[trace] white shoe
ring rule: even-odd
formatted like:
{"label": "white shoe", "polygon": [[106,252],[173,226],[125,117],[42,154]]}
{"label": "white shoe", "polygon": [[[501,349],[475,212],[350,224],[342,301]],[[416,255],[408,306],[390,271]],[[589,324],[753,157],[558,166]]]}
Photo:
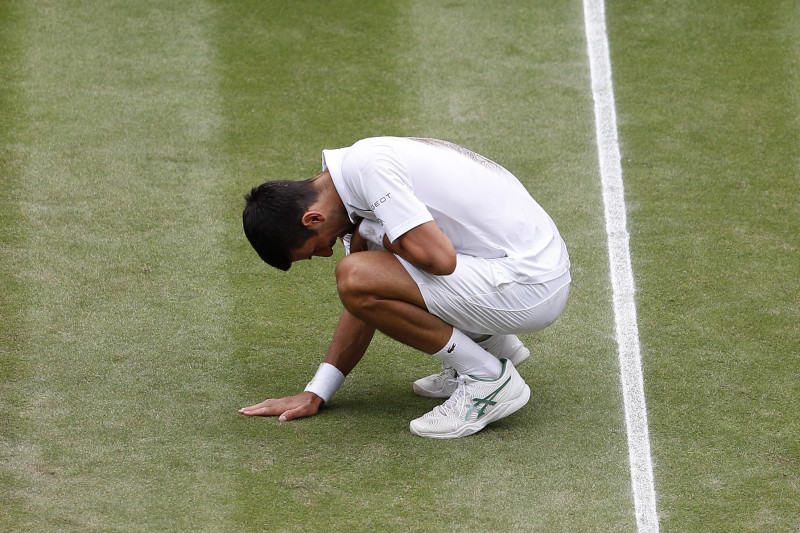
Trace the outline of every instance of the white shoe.
{"label": "white shoe", "polygon": [[[411,387],[417,395],[425,397],[448,398],[455,392],[458,384],[456,370],[443,364],[441,372],[416,380]],[[530,352],[516,335],[494,335],[478,344],[499,359],[506,358],[517,368],[529,358]]]}
{"label": "white shoe", "polygon": [[456,370],[443,364],[441,373],[431,375],[417,380],[413,383],[412,388],[417,395],[425,397],[442,398],[449,398],[458,386],[458,374]]}
{"label": "white shoe", "polygon": [[500,377],[495,380],[478,379],[468,375],[458,376],[458,385],[452,396],[444,403],[421,417],[410,422],[410,431],[415,435],[432,438],[457,438],[473,434],[481,430],[488,424],[512,414],[524,406],[530,399],[530,389],[513,365],[505,359],[501,359],[503,369]]}

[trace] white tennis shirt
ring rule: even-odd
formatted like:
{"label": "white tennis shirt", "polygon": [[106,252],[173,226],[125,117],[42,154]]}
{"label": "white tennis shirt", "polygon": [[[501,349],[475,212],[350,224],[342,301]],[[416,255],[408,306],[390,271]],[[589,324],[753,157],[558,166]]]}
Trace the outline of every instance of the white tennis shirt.
{"label": "white tennis shirt", "polygon": [[434,139],[387,137],[362,139],[350,147],[322,151],[323,171],[327,169],[352,221],[365,217],[380,222],[392,242],[414,227],[433,220],[452,242],[457,253],[490,259],[506,258],[491,263],[497,282],[539,283],[553,279],[567,272],[570,265],[566,246],[551,218],[533,198],[515,176],[501,166],[484,157],[452,143]]}

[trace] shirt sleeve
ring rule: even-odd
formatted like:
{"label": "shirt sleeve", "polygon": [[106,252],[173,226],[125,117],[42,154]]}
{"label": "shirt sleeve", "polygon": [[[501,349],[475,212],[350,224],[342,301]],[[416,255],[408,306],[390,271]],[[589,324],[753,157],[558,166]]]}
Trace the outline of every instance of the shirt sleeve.
{"label": "shirt sleeve", "polygon": [[365,213],[381,223],[390,241],[393,242],[402,235],[417,226],[433,220],[433,217],[424,203],[418,199],[414,192],[413,182],[405,167],[390,148],[385,146],[375,147],[360,147],[357,143],[349,151],[343,163],[343,178],[349,182],[355,193],[353,197],[364,204],[354,208]]}

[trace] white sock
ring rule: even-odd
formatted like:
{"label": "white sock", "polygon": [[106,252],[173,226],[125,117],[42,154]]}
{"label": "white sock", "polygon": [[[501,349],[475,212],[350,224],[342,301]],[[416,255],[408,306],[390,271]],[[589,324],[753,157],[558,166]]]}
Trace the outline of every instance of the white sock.
{"label": "white sock", "polygon": [[516,337],[512,335],[498,334],[477,334],[462,330],[467,336],[478,344],[482,348],[498,358],[510,350],[510,346],[514,344]]}
{"label": "white sock", "polygon": [[474,333],[463,329],[461,329],[462,332],[471,339],[476,342],[480,342],[482,340],[490,337],[492,335],[478,333]]}
{"label": "white sock", "polygon": [[513,335],[493,335],[488,338],[477,342],[481,347],[498,357],[509,352],[511,347],[516,339]]}
{"label": "white sock", "polygon": [[450,339],[442,349],[432,355],[441,360],[448,366],[452,367],[460,374],[466,374],[477,378],[493,380],[499,378],[502,371],[502,365],[498,359],[482,348],[460,330],[454,328]]}

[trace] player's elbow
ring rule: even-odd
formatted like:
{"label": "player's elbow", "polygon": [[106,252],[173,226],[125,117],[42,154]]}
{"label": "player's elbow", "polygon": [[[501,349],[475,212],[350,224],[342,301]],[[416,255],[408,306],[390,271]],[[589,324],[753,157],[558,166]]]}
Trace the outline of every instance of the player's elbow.
{"label": "player's elbow", "polygon": [[441,265],[440,271],[435,275],[448,275],[453,274],[456,268],[457,264],[457,258],[455,254],[447,258]]}
{"label": "player's elbow", "polygon": [[452,274],[455,270],[457,265],[457,257],[454,251],[453,253],[444,253],[427,259],[422,269],[430,273],[439,276],[444,276]]}
{"label": "player's elbow", "polygon": [[389,250],[405,259],[418,268],[431,274],[440,276],[449,275],[455,271],[457,263],[457,254],[451,241],[432,222],[418,227],[402,236],[395,243],[389,243]]}

